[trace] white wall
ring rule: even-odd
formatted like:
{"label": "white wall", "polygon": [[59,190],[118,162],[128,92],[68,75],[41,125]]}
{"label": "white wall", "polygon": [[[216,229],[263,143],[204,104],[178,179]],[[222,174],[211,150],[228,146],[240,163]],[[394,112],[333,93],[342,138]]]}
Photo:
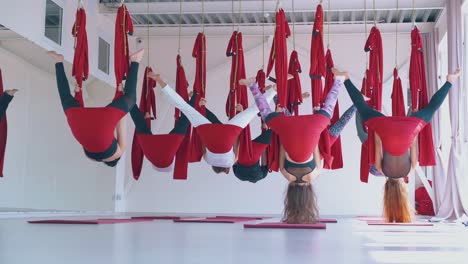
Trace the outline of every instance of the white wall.
{"label": "white wall", "polygon": [[[8,120],[8,139],[4,170],[4,178],[0,178],[0,207],[69,210],[113,210],[114,178],[114,169],[108,168],[84,158],[83,151],[72,135],[66,121],[59,99],[56,86],[55,76],[35,67],[13,54],[0,48],[0,66],[2,70],[5,90],[15,88],[20,90],[11,103],[7,112]],[[104,89],[102,84],[96,83],[96,87],[91,89],[98,99],[88,98],[87,102],[91,105],[101,105],[112,98],[111,89]],[[106,95],[103,91],[109,91]]]}
{"label": "white wall", "polygon": [[[188,213],[240,213],[261,214],[280,213],[282,209],[282,201],[286,183],[282,176],[277,173],[271,174],[264,180],[255,184],[241,182],[232,175],[215,175],[205,163],[191,164],[189,168],[189,179],[185,181],[173,181],[171,173],[165,174],[155,172],[146,160],[140,181],[136,182],[131,178],[131,165],[127,159],[127,211],[181,212]],[[359,182],[359,159],[360,145],[356,136],[354,119],[343,133],[345,169],[324,173],[314,185],[317,193],[322,214],[379,214],[381,210],[381,201],[383,180],[371,177],[368,185]],[[229,85],[230,59],[225,57],[225,49],[230,36],[208,37],[207,42],[208,55],[207,92],[208,107],[224,121],[224,105]],[[331,47],[337,67],[350,71],[356,84],[360,85],[365,65],[365,58],[363,50],[364,38],[363,34],[331,35]],[[169,83],[174,83],[176,63],[175,58],[177,51],[177,38],[150,38],[150,65],[165,76]],[[262,37],[245,37],[246,66],[248,75],[254,75],[261,66],[262,50]],[[153,133],[167,133],[173,124],[173,108],[167,105],[157,89],[158,119],[153,124]],[[310,90],[310,81],[308,77],[309,63],[310,35],[296,36],[297,45],[303,69],[301,79],[304,90]],[[384,78],[391,76],[395,62],[395,39],[393,34],[384,34],[385,66]],[[193,80],[194,72],[194,60],[191,55],[194,38],[183,37],[182,42],[182,54],[188,78]],[[410,42],[408,34],[400,34],[398,59],[401,64],[409,58]],[[340,108],[342,112],[352,105],[344,89],[340,96]],[[310,101],[306,101],[301,108],[301,112],[306,114],[311,112]],[[259,133],[259,119],[252,124],[254,137]],[[389,87],[383,95],[389,98],[391,91]],[[266,44],[266,56],[268,56],[270,44]],[[390,99],[385,101],[390,110]],[[406,73],[401,77],[406,78]]]}

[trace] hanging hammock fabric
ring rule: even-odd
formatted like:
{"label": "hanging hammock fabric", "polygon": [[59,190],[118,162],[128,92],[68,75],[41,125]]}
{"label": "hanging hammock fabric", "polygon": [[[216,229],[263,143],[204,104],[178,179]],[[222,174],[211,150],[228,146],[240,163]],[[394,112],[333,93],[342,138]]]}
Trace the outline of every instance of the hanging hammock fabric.
{"label": "hanging hammock fabric", "polygon": [[295,50],[291,53],[290,57],[288,73],[293,76],[293,79],[288,80],[288,94],[287,107],[290,113],[296,116],[300,115],[299,114],[299,106],[303,101],[302,94],[302,90],[300,78],[299,74],[302,72],[301,66],[298,54]]}
{"label": "hanging hammock fabric", "polygon": [[[176,154],[176,158],[174,170],[173,175],[173,179],[180,180],[186,180],[188,177],[188,171],[189,151],[191,134],[191,130],[190,125],[186,133],[185,137],[180,146]],[[188,89],[189,83],[188,83],[183,65],[182,66],[181,56],[177,54],[176,63],[177,61],[176,80],[176,91],[185,101],[189,102]],[[175,112],[175,119],[177,123],[182,113],[176,107]]]}
{"label": "hanging hammock fabric", "polygon": [[364,48],[365,52],[369,52],[369,73],[367,74],[369,81],[371,91],[371,104],[377,111],[382,111],[382,99],[383,77],[383,51],[381,34],[378,28],[374,26],[371,30],[369,36],[367,40]]}
{"label": "hanging hammock fabric", "polygon": [[[156,87],[156,83],[154,80],[147,77],[149,73],[153,72],[151,67],[146,67],[145,70],[142,88],[142,93],[139,106],[139,110],[145,115],[145,119],[147,124],[150,129],[151,127],[151,116],[146,116],[146,113],[153,113],[153,115],[156,119],[156,105],[154,89]],[[131,157],[132,167],[133,176],[135,180],[138,180],[141,174],[143,163],[144,156],[143,151],[139,143],[136,130],[135,130],[132,143]]]}
{"label": "hanging hammock fabric", "polygon": [[[129,62],[130,61],[129,56],[128,34],[133,35],[133,25],[131,17],[125,4],[122,4],[118,9],[116,18],[115,29],[114,59],[114,67],[116,82],[116,87],[122,84],[123,80],[125,80],[127,76],[130,67]],[[118,98],[123,95],[123,92],[116,89],[114,100]]]}
{"label": "hanging hammock fabric", "polygon": [[274,38],[270,54],[269,59],[266,76],[270,76],[274,64],[275,66],[275,74],[278,98],[278,102],[277,105],[284,108],[287,106],[287,101],[288,69],[288,64],[287,43],[286,39],[291,35],[291,32],[283,9],[279,9],[276,15],[276,26]]}
{"label": "hanging hammock fabric", "polygon": [[83,81],[88,79],[89,73],[88,46],[88,42],[86,28],[86,13],[84,8],[78,8],[76,15],[76,19],[72,29],[72,34],[75,38],[75,52],[73,62],[72,75],[76,80],[76,82],[81,91],[75,93],[75,99],[79,102],[81,106],[84,106],[83,96],[82,95]]}
{"label": "hanging hammock fabric", "polygon": [[[409,76],[411,95],[411,102],[412,112],[418,111],[424,108],[428,103],[427,85],[422,37],[418,28],[415,26],[411,33],[411,41],[412,45],[411,52]],[[433,141],[432,128],[430,122],[421,132],[418,137],[419,157],[418,157],[420,166],[433,166],[436,164],[435,157],[435,150]]]}
{"label": "hanging hammock fabric", "polygon": [[[326,157],[324,164],[327,169],[338,169],[343,168],[342,148],[341,144],[341,140],[340,136],[332,139],[327,128],[322,134],[319,146],[322,156]],[[326,68],[325,85],[323,93],[323,98],[321,99],[321,103],[325,102],[326,97],[332,88],[334,81],[334,75],[331,69],[334,67],[334,63],[332,55],[331,50],[327,49],[325,60],[326,64]],[[339,104],[337,100],[337,102],[332,117],[330,121],[329,127],[339,120]]]}
{"label": "hanging hammock fabric", "polygon": [[[243,109],[247,109],[249,105],[248,102],[247,88],[243,85],[239,85],[239,80],[246,78],[242,32],[234,31],[229,41],[225,55],[232,58],[231,64],[230,87],[228,98],[226,102],[226,113],[229,119],[233,118],[237,114],[236,107],[237,104],[242,104]],[[239,156],[248,159],[252,158],[253,150],[251,137],[250,126],[246,126],[243,130],[239,138]]]}
{"label": "hanging hammock fabric", "polygon": [[257,85],[258,85],[261,92],[264,93],[265,93],[266,83],[266,75],[262,68],[257,72],[256,79]]}
{"label": "hanging hammock fabric", "polygon": [[[3,171],[5,154],[7,141],[7,132],[8,128],[7,123],[7,118],[5,113],[4,119],[3,117],[1,121],[0,119],[0,177],[3,177]],[[2,73],[1,68],[0,71],[0,94],[3,94],[4,90],[3,84]]]}
{"label": "hanging hammock fabric", "polygon": [[[206,115],[206,110],[204,106],[200,107],[199,105],[199,101],[201,98],[205,98],[206,86],[206,38],[204,34],[200,32],[197,36],[195,42],[192,53],[192,57],[196,59],[196,67],[195,80],[193,86],[193,91],[197,93],[197,98],[195,103],[195,107],[202,115]],[[202,146],[202,142],[196,130],[193,130],[191,140],[190,147],[189,162],[200,162],[203,155]]]}
{"label": "hanging hammock fabric", "polygon": [[323,95],[323,86],[322,79],[326,74],[326,69],[325,54],[323,40],[323,9],[321,4],[319,4],[316,10],[314,24],[312,34],[311,46],[310,63],[310,68],[309,75],[311,79],[312,95],[312,105],[314,110],[320,109],[321,107]]}
{"label": "hanging hammock fabric", "polygon": [[392,97],[391,95],[392,101],[392,116],[406,116],[405,109],[404,98],[403,93],[402,82],[399,76],[398,70],[399,69],[395,68],[393,74],[394,78],[393,83]]}

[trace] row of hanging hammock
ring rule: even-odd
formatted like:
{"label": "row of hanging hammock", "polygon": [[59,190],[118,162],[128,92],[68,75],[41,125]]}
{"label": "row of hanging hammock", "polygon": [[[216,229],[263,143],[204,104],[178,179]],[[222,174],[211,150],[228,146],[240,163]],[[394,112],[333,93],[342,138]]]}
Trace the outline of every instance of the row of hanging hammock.
{"label": "row of hanging hammock", "polygon": [[[288,63],[286,40],[291,34],[284,10],[279,7],[279,0],[277,0],[274,38],[265,74],[263,65],[257,74],[257,80],[261,89],[265,92],[265,80],[272,72],[274,65],[278,97],[278,106],[285,108],[295,115],[299,115],[298,105],[302,103],[302,92],[299,74],[301,70],[298,53],[295,49],[295,44]],[[319,110],[323,103],[326,95],[332,87],[334,77],[331,70],[334,66],[328,38],[328,47],[326,53],[324,47],[323,31],[324,19],[323,9],[321,2],[317,7],[312,34],[309,76],[311,80],[313,110]],[[370,105],[381,112],[382,106],[383,55],[381,34],[376,24],[374,11],[374,24],[367,38],[367,21],[365,22],[367,39],[364,50],[369,53],[369,58],[366,62],[366,71],[362,87],[362,93],[370,98]],[[239,30],[234,30],[228,44],[226,55],[232,59],[229,93],[226,104],[226,113],[229,119],[237,114],[235,105],[240,104],[245,108],[249,106],[246,87],[238,84],[239,79],[246,78],[242,39],[242,34]],[[114,65],[116,81],[116,99],[123,94],[118,88],[126,77],[129,67],[128,35],[133,33],[133,25],[129,12],[123,2],[117,12],[115,31]],[[427,93],[421,35],[415,25],[412,34],[412,46],[410,72],[411,105],[414,112],[427,105]],[[73,66],[73,74],[79,87],[82,87],[82,81],[87,79],[89,73],[86,28],[86,16],[83,6],[79,5],[72,34],[75,38],[75,54]],[[187,162],[199,162],[203,156],[201,141],[195,130],[189,129],[186,138],[177,155],[174,179],[187,179]],[[204,1],[202,1],[202,31],[197,35],[191,57],[196,58],[196,71],[193,89],[201,98],[206,96],[206,37],[204,33]],[[146,67],[139,108],[146,116],[148,125],[152,124],[151,119],[156,117],[156,108],[154,94],[155,82],[150,80],[145,76],[151,71],[148,53],[148,67]],[[343,168],[340,139],[331,147],[329,143],[329,136],[326,129],[321,137],[319,148],[325,159],[325,167],[332,169]],[[429,125],[419,136],[419,159],[422,166],[435,165],[431,129]],[[180,1],[179,26],[179,52],[176,59],[177,63],[176,90],[188,102],[187,88],[188,84],[180,54],[180,38],[182,19],[182,1]],[[405,115],[401,81],[396,67],[394,71],[394,90],[392,96],[392,115]],[[367,182],[369,165],[373,162],[372,132],[369,131],[369,140],[362,146],[361,181]],[[143,154],[134,136],[132,151],[132,165],[134,178],[138,180],[142,168]],[[278,171],[279,138],[275,136],[268,150],[268,165],[270,170]],[[250,130],[248,126],[241,135],[240,155],[251,155],[251,139]],[[339,119],[339,107],[337,103],[331,124]],[[205,108],[196,102],[196,109],[205,116]],[[293,0],[292,24],[294,37],[295,13]],[[81,90],[74,96],[83,104],[82,94]],[[367,20],[367,5],[365,0],[365,19]],[[176,121],[180,116],[180,112],[176,110]],[[241,1],[239,1],[239,17],[241,12]],[[148,52],[149,50],[149,24],[148,26]],[[288,74],[293,75],[292,79],[288,81]],[[264,0],[261,7],[265,13]],[[261,24],[264,38],[264,23]],[[323,88],[323,77],[326,81]]]}

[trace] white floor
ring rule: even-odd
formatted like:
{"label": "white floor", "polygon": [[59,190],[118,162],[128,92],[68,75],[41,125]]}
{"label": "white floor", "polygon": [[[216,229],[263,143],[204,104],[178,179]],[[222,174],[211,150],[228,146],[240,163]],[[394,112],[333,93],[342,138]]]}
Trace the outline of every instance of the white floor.
{"label": "white floor", "polygon": [[60,264],[89,264],[190,263],[260,264],[265,263],[311,263],[315,264],[358,263],[468,263],[468,228],[455,224],[437,224],[433,227],[394,227],[370,226],[353,218],[339,218],[339,224],[327,224],[327,230],[293,230],[243,229],[242,224],[220,224],[174,223],[170,221],[157,221],[125,224],[103,225],[37,225],[27,224],[25,217],[15,219],[0,219],[0,264],[35,263]]}

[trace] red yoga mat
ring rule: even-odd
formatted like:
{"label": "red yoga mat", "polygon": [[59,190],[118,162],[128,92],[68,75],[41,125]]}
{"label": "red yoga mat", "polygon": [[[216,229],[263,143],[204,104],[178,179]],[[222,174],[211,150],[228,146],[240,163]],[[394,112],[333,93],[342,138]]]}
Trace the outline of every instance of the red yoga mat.
{"label": "red yoga mat", "polygon": [[215,217],[211,218],[192,218],[186,219],[188,218],[181,219],[177,219],[173,220],[174,222],[179,223],[236,223],[240,222],[253,221],[250,219],[243,219],[223,218],[218,218]]}
{"label": "red yoga mat", "polygon": [[100,219],[78,220],[66,220],[54,219],[50,219],[48,220],[38,220],[28,221],[28,223],[33,224],[97,224],[111,224],[124,223],[143,222],[152,221],[148,219]]}
{"label": "red yoga mat", "polygon": [[339,222],[335,219],[330,219],[322,218],[324,219],[319,219],[319,222],[322,223],[337,223]]}
{"label": "red yoga mat", "polygon": [[373,225],[390,226],[433,226],[433,224],[431,223],[388,223],[380,221],[368,221],[367,224],[369,225]]}
{"label": "red yoga mat", "polygon": [[253,217],[245,216],[216,216],[214,217],[207,217],[210,218],[215,218],[232,219],[239,219],[256,220],[262,220],[267,219],[272,217],[259,217],[251,216]]}
{"label": "red yoga mat", "polygon": [[273,223],[269,223],[249,224],[244,224],[244,228],[258,228],[277,229],[326,229],[326,224],[324,223],[310,224],[288,224],[279,222],[275,222]]}

